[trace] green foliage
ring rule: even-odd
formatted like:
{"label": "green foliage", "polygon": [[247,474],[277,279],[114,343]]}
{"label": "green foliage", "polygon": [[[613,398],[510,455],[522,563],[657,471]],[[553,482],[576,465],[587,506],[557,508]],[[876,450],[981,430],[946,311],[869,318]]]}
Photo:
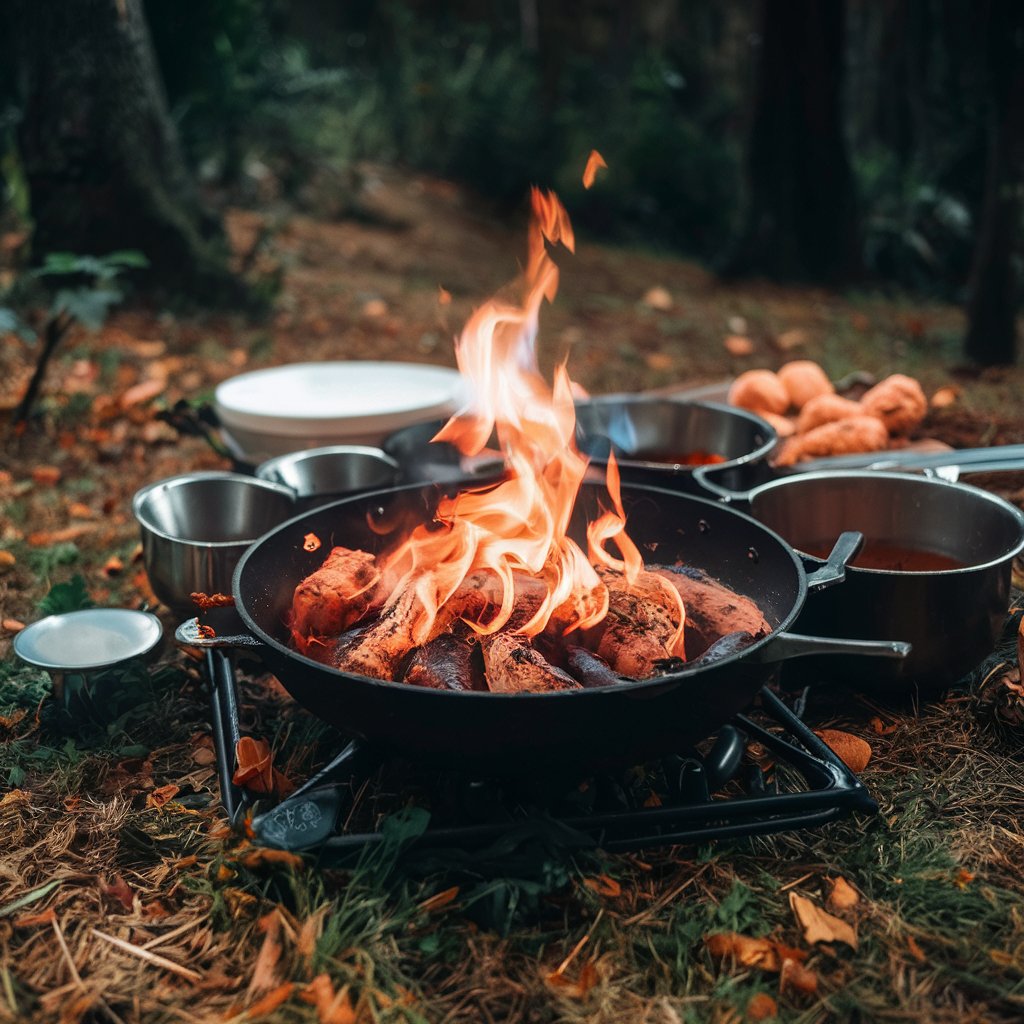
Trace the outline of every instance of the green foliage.
{"label": "green foliage", "polygon": [[103,324],[111,308],[123,299],[123,293],[112,285],[125,270],[148,267],[148,260],[138,251],[125,250],[112,253],[101,257],[60,252],[47,254],[41,267],[31,271],[31,275],[48,283],[52,279],[71,279],[57,289],[50,304],[50,316],[54,318],[65,316],[92,331],[98,330]]}
{"label": "green foliage", "polygon": [[94,603],[89,596],[84,578],[79,574],[75,574],[69,581],[53,586],[44,598],[39,602],[38,607],[39,612],[44,615],[50,615],[86,609],[94,607]]}

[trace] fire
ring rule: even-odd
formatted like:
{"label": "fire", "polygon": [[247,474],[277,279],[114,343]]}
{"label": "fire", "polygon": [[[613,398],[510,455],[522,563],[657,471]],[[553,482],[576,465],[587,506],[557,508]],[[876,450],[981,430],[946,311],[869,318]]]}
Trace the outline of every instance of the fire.
{"label": "fire", "polygon": [[[549,249],[559,245],[574,251],[574,234],[566,211],[553,191],[531,190],[532,213],[528,235],[528,254],[519,302],[492,297],[472,314],[456,342],[457,363],[475,398],[472,407],[451,418],[434,439],[453,443],[464,455],[478,455],[495,433],[508,469],[500,483],[466,490],[440,502],[433,523],[420,525],[392,551],[380,569],[390,588],[389,606],[411,592],[416,597],[412,639],[418,644],[427,640],[440,610],[472,572],[492,572],[500,583],[500,609],[487,621],[465,621],[480,635],[492,635],[506,626],[529,638],[552,628],[564,634],[594,626],[608,614],[609,594],[594,565],[620,570],[631,585],[643,569],[642,555],[626,533],[617,466],[610,460],[607,481],[611,505],[587,530],[589,557],[567,533],[571,514],[589,462],[576,447],[572,382],[564,365],[559,366],[550,385],[539,370],[536,343],[541,304],[556,297],[560,273]],[[516,581],[525,575],[544,582],[546,595],[524,623],[513,618],[516,608]],[[681,658],[685,613],[677,591],[666,582],[665,587],[678,609],[679,626],[668,649]],[[618,558],[606,550],[612,541],[622,557]]]}

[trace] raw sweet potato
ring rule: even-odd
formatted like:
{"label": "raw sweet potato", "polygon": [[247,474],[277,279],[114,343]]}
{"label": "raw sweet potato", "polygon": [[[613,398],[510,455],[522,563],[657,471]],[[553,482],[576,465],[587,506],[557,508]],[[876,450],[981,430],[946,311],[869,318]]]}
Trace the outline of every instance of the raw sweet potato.
{"label": "raw sweet potato", "polygon": [[798,434],[805,433],[824,424],[834,422],[854,416],[863,415],[865,411],[859,403],[832,393],[820,395],[811,399],[801,410],[796,422],[796,430]]}
{"label": "raw sweet potato", "polygon": [[822,367],[812,360],[796,360],[785,364],[779,370],[777,375],[787,392],[791,405],[800,410],[812,399],[821,395],[834,394],[834,387]]}
{"label": "raw sweet potato", "polygon": [[729,403],[752,411],[761,410],[781,414],[786,412],[790,401],[787,391],[775,373],[765,369],[756,369],[744,372],[737,377],[729,389],[728,398]]}
{"label": "raw sweet potato", "polygon": [[781,466],[792,465],[805,459],[883,450],[888,446],[888,433],[881,419],[868,415],[858,415],[830,423],[826,423],[803,434],[794,435],[785,442],[775,462]]}
{"label": "raw sweet potato", "polygon": [[907,434],[919,425],[927,413],[928,401],[917,379],[901,374],[894,374],[884,379],[864,394],[860,403],[865,412],[879,417],[884,423],[889,433],[894,435]]}

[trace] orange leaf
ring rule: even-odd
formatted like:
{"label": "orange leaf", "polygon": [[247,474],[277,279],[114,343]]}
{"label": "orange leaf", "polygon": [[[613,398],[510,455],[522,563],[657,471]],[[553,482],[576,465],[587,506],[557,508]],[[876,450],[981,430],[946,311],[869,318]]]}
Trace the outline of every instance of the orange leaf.
{"label": "orange leaf", "polygon": [[301,856],[289,851],[260,847],[249,852],[243,857],[241,862],[246,868],[253,869],[268,865],[282,865],[294,869],[298,869],[304,866],[304,862]]}
{"label": "orange leaf", "polygon": [[120,575],[124,569],[124,564],[122,559],[116,555],[110,557],[104,565],[102,570],[105,575],[109,577]]}
{"label": "orange leaf", "polygon": [[661,372],[669,370],[674,366],[674,359],[670,354],[661,352],[653,352],[648,354],[644,357],[644,361],[649,369]]}
{"label": "orange leaf", "polygon": [[316,943],[323,931],[323,920],[331,908],[327,906],[322,906],[316,911],[303,921],[296,942],[296,949],[299,954],[307,959],[311,959],[315,951]]}
{"label": "orange leaf", "polygon": [[907,935],[907,946],[910,953],[919,963],[925,963],[927,958],[924,952],[912,935]]}
{"label": "orange leaf", "polygon": [[870,759],[872,752],[870,745],[864,740],[851,734],[835,729],[816,730],[816,734],[828,745],[853,772],[860,772],[866,767]]}
{"label": "orange leaf", "polygon": [[584,879],[584,885],[591,889],[599,895],[611,898],[615,898],[621,896],[622,890],[619,882],[607,875],[602,874],[594,878],[590,878]]}
{"label": "orange leaf", "polygon": [[454,886],[437,893],[423,901],[419,906],[420,910],[427,913],[435,911],[444,907],[453,902],[458,896],[460,890],[458,886]]}
{"label": "orange leaf", "polygon": [[596,965],[593,961],[588,961],[581,969],[578,977],[575,981],[570,979],[560,970],[547,974],[544,979],[547,986],[556,994],[565,998],[574,999],[584,999],[601,978]]}
{"label": "orange leaf", "polygon": [[785,958],[780,969],[779,990],[781,994],[791,988],[804,994],[811,995],[817,991],[818,979],[816,974],[796,960],[789,958]]}
{"label": "orange leaf", "polygon": [[304,539],[303,548],[308,552],[313,552],[319,549],[322,543],[319,537],[314,533],[310,532],[305,535]]}
{"label": "orange leaf", "polygon": [[263,916],[259,921],[260,930],[265,931],[265,937],[253,969],[253,973],[247,992],[250,997],[258,993],[277,989],[279,983],[276,968],[282,953],[282,948],[279,940],[280,924],[280,914],[275,910]]}
{"label": "orange leaf", "polygon": [[955,879],[955,883],[957,887],[963,890],[976,878],[975,874],[962,867],[958,872]]}
{"label": "orange leaf", "polygon": [[932,408],[945,408],[955,404],[959,396],[959,389],[953,386],[947,386],[938,389],[932,396],[930,402]]}
{"label": "orange leaf", "polygon": [[47,925],[56,921],[56,914],[53,908],[34,913],[20,915],[14,919],[13,923],[15,928],[29,928],[43,924]]}
{"label": "orange leaf", "polygon": [[146,802],[146,806],[152,808],[157,809],[161,808],[178,794],[180,788],[173,784],[168,784],[155,789],[147,795]]}
{"label": "orange leaf", "polygon": [[32,469],[31,474],[32,480],[37,484],[45,486],[50,486],[54,485],[60,481],[62,474],[60,468],[50,465],[41,465]]}
{"label": "orange leaf", "polygon": [[705,945],[711,955],[719,959],[732,958],[743,967],[756,967],[766,971],[775,972],[779,970],[781,961],[777,944],[766,938],[755,938],[734,932],[712,933],[704,938]]}
{"label": "orange leaf", "polygon": [[244,786],[257,793],[269,793],[273,791],[273,769],[269,745],[263,740],[250,737],[242,737],[236,745],[235,757],[237,766],[233,776],[233,782],[237,785]]}
{"label": "orange leaf", "polygon": [[357,1016],[350,1002],[347,986],[336,995],[330,978],[325,972],[313,978],[307,985],[302,998],[316,1006],[320,1024],[355,1024]]}
{"label": "orange leaf", "polygon": [[127,389],[120,397],[120,406],[124,409],[150,401],[160,395],[166,388],[167,380],[158,378],[144,381]]}
{"label": "orange leaf", "polygon": [[789,897],[790,906],[804,931],[804,941],[810,945],[821,943],[828,944],[841,943],[857,950],[858,943],[855,931],[848,923],[826,912],[809,899],[801,896],[794,892],[790,892]]}
{"label": "orange leaf", "polygon": [[757,993],[748,1002],[745,1013],[746,1019],[752,1022],[758,1022],[768,1020],[778,1016],[778,1007],[776,1001],[766,993]]}
{"label": "orange leaf", "polygon": [[109,883],[101,880],[99,886],[101,894],[117,901],[128,913],[133,909],[134,901],[134,892],[120,875],[115,875],[113,882]]}
{"label": "orange leaf", "polygon": [[870,720],[870,724],[874,732],[879,735],[888,735],[896,731],[899,727],[898,723],[885,723],[879,716],[875,716]]}
{"label": "orange leaf", "polygon": [[597,173],[600,168],[607,168],[607,164],[604,159],[598,151],[594,149],[589,154],[582,178],[582,182],[585,189],[590,189],[594,183]]}
{"label": "orange leaf", "polygon": [[849,909],[857,904],[860,900],[860,894],[840,875],[831,881],[831,891],[828,897],[828,905],[834,909],[841,910]]}
{"label": "orange leaf", "polygon": [[37,531],[29,534],[26,539],[30,547],[45,547],[61,543],[71,542],[95,530],[96,524],[87,524],[83,523],[52,531]]}
{"label": "orange leaf", "polygon": [[275,1010],[290,997],[295,987],[295,983],[287,982],[277,987],[255,1003],[246,1008],[245,1013],[247,1019],[252,1019],[269,1014]]}
{"label": "orange leaf", "polygon": [[671,293],[663,287],[656,286],[649,289],[643,297],[642,304],[652,309],[664,312],[670,310],[673,305],[673,299]]}
{"label": "orange leaf", "polygon": [[447,306],[451,304],[452,300],[451,293],[444,288],[439,286],[438,295],[438,303],[442,306]]}
{"label": "orange leaf", "polygon": [[740,357],[747,356],[753,353],[754,349],[753,343],[749,338],[739,335],[730,335],[725,338],[723,342],[723,346],[729,354],[735,357]]}
{"label": "orange leaf", "polygon": [[20,631],[25,628],[25,623],[13,618],[4,618],[0,624],[5,631],[15,633]]}

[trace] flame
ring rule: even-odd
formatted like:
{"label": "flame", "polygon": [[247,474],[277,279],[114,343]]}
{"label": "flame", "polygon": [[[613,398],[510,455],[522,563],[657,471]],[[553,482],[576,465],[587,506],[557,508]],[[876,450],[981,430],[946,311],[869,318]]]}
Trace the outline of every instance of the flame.
{"label": "flame", "polygon": [[[607,614],[609,597],[594,564],[622,571],[632,584],[644,567],[640,552],[626,533],[617,466],[609,462],[608,487],[612,505],[587,530],[590,557],[567,535],[571,514],[589,462],[576,448],[573,385],[564,364],[557,368],[550,386],[538,367],[536,341],[541,304],[556,296],[560,275],[549,248],[560,245],[573,252],[575,241],[568,214],[554,192],[533,188],[527,258],[519,302],[493,297],[474,311],[455,343],[458,367],[475,397],[473,405],[450,419],[434,438],[454,444],[464,455],[476,456],[495,435],[506,460],[506,473],[499,483],[468,489],[440,501],[433,522],[419,525],[388,555],[383,571],[391,589],[390,605],[411,592],[415,598],[414,642],[425,643],[440,610],[472,573],[490,572],[499,587],[498,611],[486,622],[465,620],[476,633],[487,636],[505,627],[531,637],[549,628],[564,633],[597,625]],[[544,583],[538,604],[517,602],[517,582],[522,589],[525,576]],[[679,629],[670,650],[682,654],[683,609],[675,589],[665,585],[679,606]],[[613,541],[622,558],[616,558],[605,549]]]}
{"label": "flame", "polygon": [[589,155],[582,177],[582,182],[585,189],[590,189],[594,183],[599,168],[607,168],[607,164],[601,154],[595,148]]}

